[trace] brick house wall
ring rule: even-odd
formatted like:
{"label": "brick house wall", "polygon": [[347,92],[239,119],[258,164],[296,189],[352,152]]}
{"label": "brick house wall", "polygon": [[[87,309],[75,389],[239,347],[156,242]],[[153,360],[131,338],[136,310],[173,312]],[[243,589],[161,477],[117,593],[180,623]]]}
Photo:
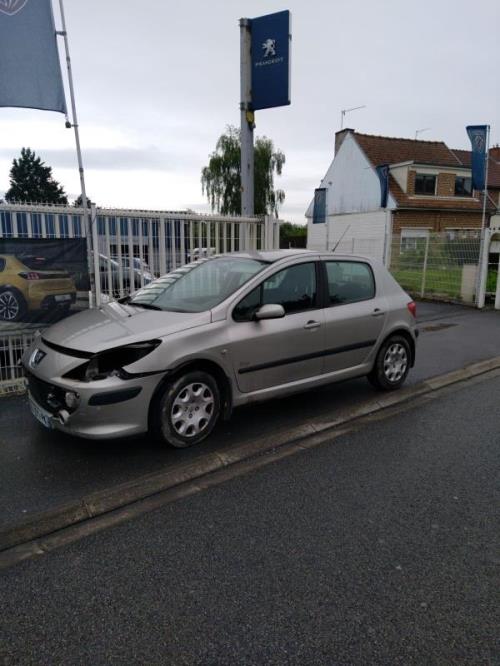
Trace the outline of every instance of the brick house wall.
{"label": "brick house wall", "polygon": [[402,228],[427,228],[432,232],[440,232],[452,228],[481,228],[482,217],[481,213],[469,212],[439,211],[411,210],[395,210],[393,213],[393,233],[400,233]]}
{"label": "brick house wall", "polygon": [[[449,197],[455,195],[455,180],[456,174],[450,173],[442,172],[437,175],[436,196]],[[410,169],[408,170],[407,189],[407,194],[410,196],[415,194],[415,187],[416,171]]]}
{"label": "brick house wall", "polygon": [[415,184],[416,172],[410,169],[408,170],[407,189],[407,194],[410,195],[414,195],[415,191]]}
{"label": "brick house wall", "polygon": [[442,196],[447,197],[454,196],[455,190],[455,181],[456,175],[451,173],[443,173],[438,173],[437,184],[437,196]]}

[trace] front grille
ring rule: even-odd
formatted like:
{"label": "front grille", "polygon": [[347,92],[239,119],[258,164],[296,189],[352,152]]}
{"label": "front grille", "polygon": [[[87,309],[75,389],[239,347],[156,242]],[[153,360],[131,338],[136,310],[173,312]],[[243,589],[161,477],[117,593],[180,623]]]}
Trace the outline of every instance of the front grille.
{"label": "front grille", "polygon": [[37,378],[32,373],[25,371],[26,377],[28,382],[29,390],[34,400],[42,407],[52,414],[55,414],[64,407],[63,398],[64,391],[60,388]]}

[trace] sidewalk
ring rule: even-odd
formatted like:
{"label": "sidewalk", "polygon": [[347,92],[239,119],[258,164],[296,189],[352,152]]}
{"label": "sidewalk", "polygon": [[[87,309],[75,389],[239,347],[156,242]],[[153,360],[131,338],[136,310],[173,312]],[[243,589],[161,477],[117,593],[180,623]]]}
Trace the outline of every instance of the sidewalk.
{"label": "sidewalk", "polygon": [[[94,492],[150,474],[203,460],[207,453],[228,451],[235,444],[256,438],[278,436],[279,432],[311,423],[320,423],[349,412],[374,398],[374,390],[363,378],[343,383],[341,390],[335,385],[291,397],[237,410],[229,423],[221,424],[207,443],[193,449],[177,450],[164,447],[144,437],[133,440],[109,442],[91,442],[72,438],[57,432],[48,432],[37,426],[29,413],[25,396],[0,399],[0,530],[15,525],[36,513],[49,510]],[[434,376],[459,369],[471,363],[500,355],[500,313],[489,311],[483,312],[453,305],[422,303],[418,306],[421,335],[419,341],[416,367],[410,373],[408,385],[414,385]]]}

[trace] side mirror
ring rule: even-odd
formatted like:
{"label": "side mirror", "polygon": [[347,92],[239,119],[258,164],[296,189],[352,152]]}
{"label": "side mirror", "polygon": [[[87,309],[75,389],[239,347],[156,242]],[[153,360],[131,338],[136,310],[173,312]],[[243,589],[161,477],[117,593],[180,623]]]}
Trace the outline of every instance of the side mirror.
{"label": "side mirror", "polygon": [[282,305],[278,304],[267,304],[262,306],[256,311],[254,315],[254,319],[258,321],[263,320],[276,319],[285,317],[285,311]]}

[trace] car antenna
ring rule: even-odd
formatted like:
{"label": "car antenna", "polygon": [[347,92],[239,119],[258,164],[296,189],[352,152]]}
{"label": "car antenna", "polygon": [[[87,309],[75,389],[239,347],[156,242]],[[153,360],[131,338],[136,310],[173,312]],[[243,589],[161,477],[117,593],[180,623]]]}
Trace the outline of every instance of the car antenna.
{"label": "car antenna", "polygon": [[345,235],[350,228],[351,225],[348,225],[339,239],[335,245],[332,250],[332,253],[334,253]]}

